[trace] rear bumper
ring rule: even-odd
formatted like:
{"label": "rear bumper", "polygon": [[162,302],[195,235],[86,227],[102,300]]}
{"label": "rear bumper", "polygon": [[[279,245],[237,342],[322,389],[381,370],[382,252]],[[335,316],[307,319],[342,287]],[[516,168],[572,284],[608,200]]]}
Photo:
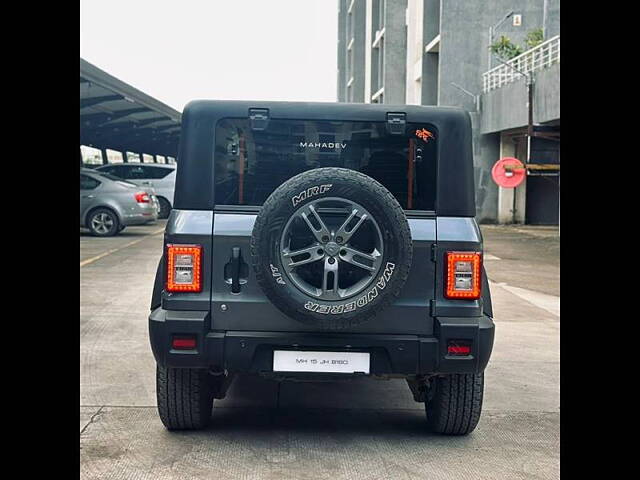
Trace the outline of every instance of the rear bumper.
{"label": "rear bumper", "polygon": [[[208,332],[209,312],[189,311],[170,311],[157,307],[149,317],[149,334],[154,357],[158,363],[164,366],[188,368],[209,368],[216,371],[226,370],[233,373],[272,374],[273,349],[297,350],[364,351],[371,353],[371,375],[413,375],[443,373],[480,373],[485,369],[492,351],[494,336],[494,322],[487,316],[468,318],[436,317],[435,336],[331,333],[256,332],[242,331]],[[447,344],[449,340],[466,340],[471,342],[471,355],[461,357],[447,355]],[[196,339],[196,350],[175,350],[170,347],[174,335],[194,335]]]}
{"label": "rear bumper", "polygon": [[122,225],[129,226],[138,225],[142,225],[157,220],[158,216],[157,208],[149,208],[136,213],[125,215],[122,216],[121,221]]}

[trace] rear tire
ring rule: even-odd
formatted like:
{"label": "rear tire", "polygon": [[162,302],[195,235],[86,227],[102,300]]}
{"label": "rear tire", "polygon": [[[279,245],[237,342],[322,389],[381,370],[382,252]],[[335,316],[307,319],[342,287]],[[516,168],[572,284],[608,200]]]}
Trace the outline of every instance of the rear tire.
{"label": "rear tire", "polygon": [[87,227],[94,236],[103,237],[116,235],[120,230],[120,222],[115,212],[107,208],[98,208],[90,212],[90,213],[87,217]]}
{"label": "rear tire", "polygon": [[484,377],[484,372],[479,374],[452,374],[435,379],[432,388],[435,388],[433,396],[425,405],[427,420],[427,425],[430,431],[448,435],[467,435],[476,428],[481,414],[483,397]]}
{"label": "rear tire", "polygon": [[213,403],[213,392],[207,370],[201,369],[178,368],[164,367],[157,365],[156,378],[157,403],[159,415],[164,426],[169,430],[181,430],[204,429],[210,422]]}
{"label": "rear tire", "polygon": [[158,201],[159,203],[160,209],[158,213],[158,218],[160,219],[164,219],[168,218],[171,211],[171,206],[169,202],[169,201],[162,197],[158,197]]}

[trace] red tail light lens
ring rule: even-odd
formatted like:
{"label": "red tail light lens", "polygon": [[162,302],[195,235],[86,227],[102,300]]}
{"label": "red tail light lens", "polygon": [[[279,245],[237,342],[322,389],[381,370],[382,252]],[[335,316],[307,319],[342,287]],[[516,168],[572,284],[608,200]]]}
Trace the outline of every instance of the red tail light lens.
{"label": "red tail light lens", "polygon": [[471,342],[466,340],[452,340],[448,342],[447,349],[447,354],[454,356],[469,356],[471,352]]}
{"label": "red tail light lens", "polygon": [[192,350],[196,348],[196,337],[174,337],[172,340],[172,348],[179,350]]}
{"label": "red tail light lens", "polygon": [[202,289],[201,276],[201,265],[202,247],[199,245],[183,245],[169,244],[167,247],[167,275],[166,290],[170,292],[200,292]]}
{"label": "red tail light lens", "polygon": [[446,252],[446,259],[447,268],[446,270],[445,297],[452,299],[465,299],[472,300],[479,299],[481,295],[481,270],[482,254],[478,252]]}
{"label": "red tail light lens", "polygon": [[150,198],[148,194],[145,192],[139,192],[135,194],[135,198],[138,203],[148,203],[150,202]]}

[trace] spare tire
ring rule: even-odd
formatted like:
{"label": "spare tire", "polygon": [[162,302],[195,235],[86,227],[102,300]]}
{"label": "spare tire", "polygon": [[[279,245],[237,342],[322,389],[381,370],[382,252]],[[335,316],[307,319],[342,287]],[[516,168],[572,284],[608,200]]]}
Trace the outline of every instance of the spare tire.
{"label": "spare tire", "polygon": [[258,282],[268,299],[285,314],[293,319],[325,329],[343,329],[359,324],[370,319],[396,299],[407,278],[412,260],[412,247],[410,229],[402,208],[392,194],[374,179],[356,171],[342,168],[320,168],[301,173],[285,182],[269,196],[258,215],[252,232],[251,247],[252,265]]}

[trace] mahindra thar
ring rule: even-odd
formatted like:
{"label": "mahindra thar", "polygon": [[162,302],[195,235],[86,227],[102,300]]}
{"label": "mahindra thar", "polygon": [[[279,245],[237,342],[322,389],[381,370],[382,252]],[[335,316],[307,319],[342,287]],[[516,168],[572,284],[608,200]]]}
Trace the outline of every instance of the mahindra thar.
{"label": "mahindra thar", "polygon": [[454,108],[375,104],[223,101],[193,101],[183,111],[174,205],[166,226],[163,252],[155,279],[149,319],[150,342],[157,365],[157,403],[161,420],[168,429],[200,429],[210,422],[214,399],[223,398],[235,374],[261,375],[279,381],[345,380],[365,376],[375,379],[405,378],[416,401],[425,403],[427,429],[444,434],[463,435],[475,430],[481,413],[485,371],[493,346],[494,328],[491,299],[482,259],[482,238],[475,217],[471,124],[468,112]]}

